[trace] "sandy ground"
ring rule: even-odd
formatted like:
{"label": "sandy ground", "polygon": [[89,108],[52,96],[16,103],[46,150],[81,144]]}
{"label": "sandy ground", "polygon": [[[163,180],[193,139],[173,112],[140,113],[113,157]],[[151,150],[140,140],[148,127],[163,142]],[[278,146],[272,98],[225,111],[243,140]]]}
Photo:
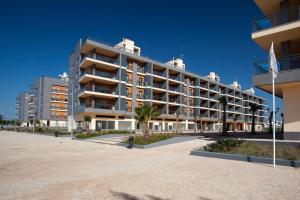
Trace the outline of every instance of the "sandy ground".
{"label": "sandy ground", "polygon": [[68,138],[56,138],[48,136],[33,135],[24,133],[0,132],[0,199],[114,199],[134,200],[145,199],[154,200],[177,199],[196,199],[200,200],[223,199],[281,199],[300,199],[300,170],[289,167],[278,167],[274,169],[269,165],[257,164],[188,155],[191,149],[204,145],[206,141],[199,139],[146,150],[138,149],[127,149],[123,147],[110,144],[81,141],[73,141]]}

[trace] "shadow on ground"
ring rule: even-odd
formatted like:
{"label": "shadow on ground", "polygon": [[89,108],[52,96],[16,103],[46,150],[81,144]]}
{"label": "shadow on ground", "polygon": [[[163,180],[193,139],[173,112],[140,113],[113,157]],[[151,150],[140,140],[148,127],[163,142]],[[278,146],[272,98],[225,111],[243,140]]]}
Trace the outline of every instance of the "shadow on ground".
{"label": "shadow on ground", "polygon": [[147,199],[152,200],[169,200],[171,199],[162,198],[152,195],[146,195],[144,196],[148,198],[141,198],[127,193],[119,192],[111,191],[112,194],[119,199],[128,200],[143,200]]}
{"label": "shadow on ground", "polygon": [[[113,195],[115,197],[119,199],[126,200],[146,200],[144,199],[153,200],[170,200],[172,199],[162,198],[152,195],[145,195],[146,198],[140,198],[136,196],[126,193],[120,192],[111,191],[111,192]],[[213,200],[205,197],[199,197],[199,200]]]}

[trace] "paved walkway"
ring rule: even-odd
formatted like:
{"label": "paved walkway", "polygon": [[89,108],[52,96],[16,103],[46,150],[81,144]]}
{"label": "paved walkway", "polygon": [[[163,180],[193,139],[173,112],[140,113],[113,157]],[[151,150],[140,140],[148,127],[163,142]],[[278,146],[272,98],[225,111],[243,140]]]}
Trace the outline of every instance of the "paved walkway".
{"label": "paved walkway", "polygon": [[0,200],[25,199],[101,199],[140,200],[193,199],[202,200],[235,199],[265,199],[299,199],[300,170],[289,167],[278,167],[274,169],[269,165],[259,164],[194,156],[189,155],[190,150],[204,145],[209,141],[197,139],[150,149],[128,149],[121,146],[73,140],[66,138],[59,138],[21,133],[14,133],[0,132]]}
{"label": "paved walkway", "polygon": [[117,145],[122,142],[127,138],[128,138],[128,135],[120,134],[108,134],[110,135],[106,135],[90,138],[85,139],[82,141],[94,142],[92,143],[111,145]]}

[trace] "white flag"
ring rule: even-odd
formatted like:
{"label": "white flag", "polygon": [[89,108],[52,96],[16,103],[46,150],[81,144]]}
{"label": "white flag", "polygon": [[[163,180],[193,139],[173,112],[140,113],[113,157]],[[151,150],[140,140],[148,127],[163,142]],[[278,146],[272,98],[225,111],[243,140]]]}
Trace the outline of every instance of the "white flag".
{"label": "white flag", "polygon": [[274,51],[273,43],[272,41],[271,47],[269,53],[269,72],[272,73],[273,77],[276,78],[278,73],[277,62],[276,57]]}

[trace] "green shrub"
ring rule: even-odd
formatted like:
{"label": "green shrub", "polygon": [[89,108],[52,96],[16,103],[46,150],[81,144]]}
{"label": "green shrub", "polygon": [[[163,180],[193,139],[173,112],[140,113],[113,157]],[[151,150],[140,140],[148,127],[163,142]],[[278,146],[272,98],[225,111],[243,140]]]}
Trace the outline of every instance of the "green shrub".
{"label": "green shrub", "polygon": [[[145,145],[161,141],[174,137],[176,135],[164,133],[162,134],[151,134],[146,140],[144,136],[145,135],[135,135],[134,138],[134,144],[143,145]],[[124,142],[128,143],[128,139]]]}
{"label": "green shrub", "polygon": [[213,143],[211,143],[204,147],[204,148],[206,151],[215,152],[228,152],[232,150],[234,148],[241,145],[244,141],[235,139],[221,139]]}
{"label": "green shrub", "polygon": [[128,131],[118,130],[100,130],[102,131],[97,131],[93,133],[76,133],[76,138],[80,139],[84,139],[94,137],[105,135],[112,134],[129,134],[129,132]]}

